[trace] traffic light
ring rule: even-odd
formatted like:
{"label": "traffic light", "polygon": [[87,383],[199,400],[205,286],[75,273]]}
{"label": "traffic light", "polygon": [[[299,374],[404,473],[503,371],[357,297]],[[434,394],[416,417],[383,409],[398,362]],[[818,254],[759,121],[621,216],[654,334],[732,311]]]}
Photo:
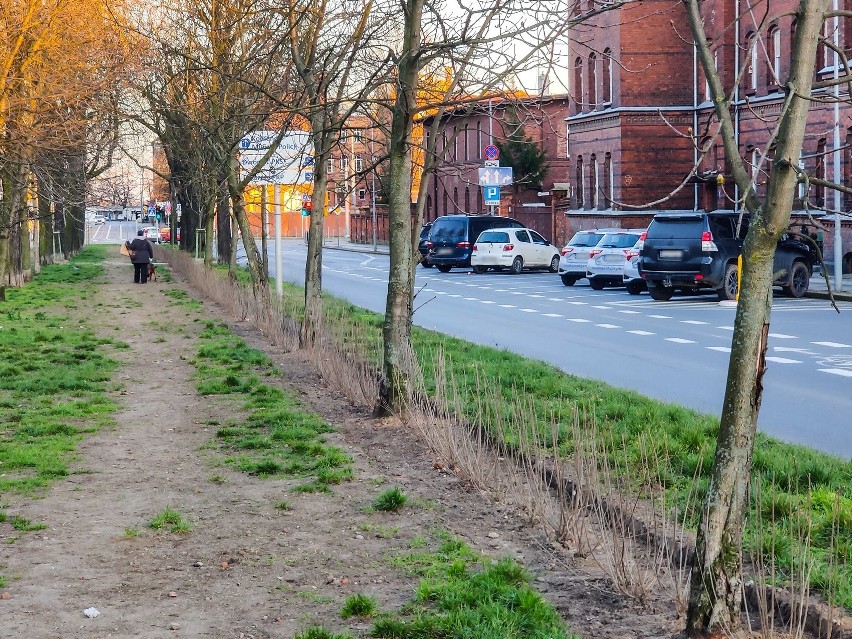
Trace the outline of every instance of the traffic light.
{"label": "traffic light", "polygon": [[313,208],[313,203],[311,199],[304,199],[302,203],[302,210],[301,212],[302,216],[310,216]]}

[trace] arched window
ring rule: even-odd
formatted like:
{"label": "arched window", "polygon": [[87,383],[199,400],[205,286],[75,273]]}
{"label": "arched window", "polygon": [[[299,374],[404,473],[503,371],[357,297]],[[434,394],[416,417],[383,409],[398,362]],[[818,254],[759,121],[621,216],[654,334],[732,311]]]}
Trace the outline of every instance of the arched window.
{"label": "arched window", "polygon": [[607,152],[605,155],[603,170],[604,174],[603,181],[603,185],[604,197],[606,201],[606,205],[605,208],[612,208],[613,197],[612,178],[612,158],[611,153]]}
{"label": "arched window", "polygon": [[768,56],[769,66],[767,76],[767,83],[771,86],[777,86],[781,84],[781,31],[777,26],[773,26],[768,33],[768,43],[769,47]]}
{"label": "arched window", "polygon": [[458,191],[457,187],[453,187],[453,204],[454,212],[459,212]]}
{"label": "arched window", "polygon": [[453,148],[452,155],[452,162],[457,162],[458,158],[457,145],[458,147],[458,134],[457,127],[453,126],[452,141]]}
{"label": "arched window", "polygon": [[432,198],[431,194],[427,195],[425,216],[427,221],[432,220]]}
{"label": "arched window", "polygon": [[466,123],[464,127],[464,136],[463,140],[464,150],[464,160],[468,162],[470,158],[469,155],[469,136],[468,138],[469,130],[469,125]]}
{"label": "arched window", "polygon": [[470,188],[465,186],[464,205],[464,213],[471,213],[470,204]]}
{"label": "arched window", "polygon": [[361,155],[356,155],[355,158],[355,171],[359,173],[363,171],[363,160]]}
{"label": "arched window", "polygon": [[443,210],[445,215],[449,214],[448,205],[448,193],[445,188],[443,192]]}
{"label": "arched window", "polygon": [[588,201],[590,204],[590,208],[595,209],[599,208],[599,175],[597,158],[595,154],[590,155],[589,172],[589,183],[590,191]]}
{"label": "arched window", "polygon": [[756,91],[758,86],[758,44],[755,32],[749,32],[746,36],[746,53],[748,60],[748,66],[746,72],[747,82],[746,89],[752,91]]}
{"label": "arched window", "polygon": [[575,59],[574,74],[574,97],[576,106],[578,111],[583,110],[584,98],[583,73],[583,59],[579,57]]}
{"label": "arched window", "polygon": [[588,94],[589,106],[594,109],[598,103],[597,67],[597,58],[595,53],[590,53],[588,60]]}
{"label": "arched window", "polygon": [[483,198],[482,191],[481,189],[477,189],[477,208],[476,212],[479,213],[483,211]]}
{"label": "arched window", "polygon": [[576,166],[576,181],[575,185],[576,199],[576,204],[578,209],[584,208],[585,204],[584,196],[585,192],[585,186],[583,160],[582,156],[578,156]]}
{"label": "arched window", "polygon": [[602,100],[605,105],[612,104],[613,86],[613,68],[612,51],[608,48],[603,51],[602,82]]}
{"label": "arched window", "polygon": [[[819,179],[826,180],[826,138],[821,138],[817,144],[817,153],[815,171],[815,176]],[[820,207],[825,207],[825,187],[817,185],[815,191],[815,204]]]}

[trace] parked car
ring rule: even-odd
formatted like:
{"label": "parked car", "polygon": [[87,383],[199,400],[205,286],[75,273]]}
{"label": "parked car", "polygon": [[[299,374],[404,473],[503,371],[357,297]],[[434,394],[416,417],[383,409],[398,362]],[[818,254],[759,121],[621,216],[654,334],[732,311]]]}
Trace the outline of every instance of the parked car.
{"label": "parked car", "polygon": [[641,229],[627,229],[607,233],[589,253],[589,259],[586,266],[586,276],[592,289],[601,290],[607,285],[623,285],[623,269],[629,255],[645,230]]}
{"label": "parked car", "polygon": [[150,227],[143,227],[143,236],[147,239],[152,242],[159,243],[161,240],[160,228],[154,226]]}
{"label": "parked car", "polygon": [[481,233],[472,248],[471,265],[475,273],[484,273],[490,268],[498,271],[509,268],[513,274],[519,274],[525,269],[547,268],[554,272],[558,269],[559,259],[559,250],[539,234],[531,229],[510,227],[489,229]]}
{"label": "parked car", "polygon": [[454,267],[471,267],[472,247],[475,241],[483,231],[493,228],[526,228],[522,223],[512,218],[490,215],[478,215],[456,214],[452,215],[441,216],[434,221],[429,233],[429,238],[427,242],[429,263],[435,266],[443,273],[449,272]]}
{"label": "parked car", "polygon": [[638,295],[647,289],[646,283],[642,278],[639,272],[638,267],[639,253],[638,249],[634,247],[630,252],[622,270],[623,283],[628,293],[632,295]]}
{"label": "parked car", "polygon": [[[658,214],[653,219],[640,245],[639,271],[646,283],[651,297],[656,300],[670,300],[675,288],[689,292],[709,289],[716,292],[720,300],[732,300],[736,298],[738,286],[737,260],[742,251],[750,217],[733,212],[699,212]],[[807,244],[786,234],[779,240],[774,260],[775,286],[780,286],[786,294],[795,297],[802,297],[807,291],[815,257]]]}
{"label": "parked car", "polygon": [[591,249],[597,245],[608,231],[614,231],[618,229],[592,229],[578,231],[560,252],[561,256],[557,272],[565,286],[571,286],[586,275],[586,267]]}
{"label": "parked car", "polygon": [[[171,242],[171,231],[170,227],[166,226],[160,228],[160,241],[165,243],[166,242]],[[176,236],[177,241],[180,241],[180,230],[178,229]]]}
{"label": "parked car", "polygon": [[430,268],[434,265],[428,261],[428,253],[429,249],[428,245],[429,233],[432,226],[431,221],[423,224],[420,232],[418,249],[421,257],[420,264],[425,268]]}
{"label": "parked car", "polygon": [[93,219],[93,223],[96,225],[104,224],[106,220],[104,216],[100,214],[95,214],[92,219]]}

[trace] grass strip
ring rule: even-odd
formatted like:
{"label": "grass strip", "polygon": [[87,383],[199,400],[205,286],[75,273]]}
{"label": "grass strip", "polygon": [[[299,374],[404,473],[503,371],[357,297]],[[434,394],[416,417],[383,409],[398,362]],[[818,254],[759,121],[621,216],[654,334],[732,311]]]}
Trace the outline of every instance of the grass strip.
{"label": "grass strip", "polygon": [[84,434],[95,432],[101,426],[113,423],[110,415],[117,406],[107,395],[108,383],[119,362],[110,357],[107,347],[126,349],[128,345],[112,340],[98,338],[90,328],[69,317],[63,309],[72,309],[91,297],[97,287],[95,280],[102,274],[101,262],[105,255],[104,247],[89,247],[68,263],[44,266],[40,275],[24,287],[7,289],[7,301],[0,305],[0,492],[31,492],[45,487],[55,480],[67,476],[78,443]]}
{"label": "grass strip", "polygon": [[[429,390],[434,390],[438,377],[451,378],[458,388],[461,417],[471,423],[479,423],[493,434],[500,434],[499,421],[519,405],[529,408],[547,441],[553,421],[557,422],[561,454],[570,455],[574,449],[572,430],[573,405],[578,405],[595,424],[595,433],[608,450],[608,465],[627,478],[636,477],[634,487],[639,492],[649,476],[665,488],[667,502],[682,509],[690,502],[701,504],[708,488],[719,425],[718,418],[589,379],[568,374],[549,364],[414,326],[411,337]],[[809,578],[811,587],[824,594],[833,604],[852,609],[852,463],[807,447],[785,443],[758,432],[753,461],[753,478],[760,483],[760,518],[753,512],[745,533],[746,548],[762,554],[774,553],[780,579],[795,572],[805,561],[811,564]],[[324,325],[368,361],[380,367],[382,316],[329,295],[324,295]],[[283,306],[301,320],[304,298],[304,288],[285,282]],[[766,522],[771,517],[771,532],[752,530],[751,521]],[[481,398],[483,388],[494,394],[485,403]],[[809,537],[808,549],[798,541]]]}
{"label": "grass strip", "polygon": [[351,460],[342,450],[325,443],[324,434],[333,431],[332,426],[316,414],[305,410],[296,397],[270,385],[262,383],[262,379],[278,374],[264,353],[249,347],[224,324],[208,321],[200,335],[198,353],[193,362],[196,368],[197,389],[202,394],[231,398],[247,416],[229,420],[218,428],[217,439],[231,453],[225,461],[240,471],[263,477],[278,476],[293,478],[311,477],[310,481],[299,485],[294,490],[301,492],[328,492],[331,486],[352,478]]}

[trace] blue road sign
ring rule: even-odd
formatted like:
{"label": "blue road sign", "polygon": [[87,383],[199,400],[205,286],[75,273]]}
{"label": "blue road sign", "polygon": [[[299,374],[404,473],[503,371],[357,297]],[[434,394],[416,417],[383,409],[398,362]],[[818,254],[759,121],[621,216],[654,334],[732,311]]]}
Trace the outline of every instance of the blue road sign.
{"label": "blue road sign", "polygon": [[479,184],[482,186],[504,186],[511,185],[513,181],[513,172],[512,167],[487,167],[478,169]]}
{"label": "blue road sign", "polygon": [[487,160],[494,160],[498,159],[499,155],[499,149],[495,145],[491,144],[486,146],[483,150],[484,158]]}
{"label": "blue road sign", "polygon": [[484,187],[484,206],[500,206],[500,186],[489,185]]}

